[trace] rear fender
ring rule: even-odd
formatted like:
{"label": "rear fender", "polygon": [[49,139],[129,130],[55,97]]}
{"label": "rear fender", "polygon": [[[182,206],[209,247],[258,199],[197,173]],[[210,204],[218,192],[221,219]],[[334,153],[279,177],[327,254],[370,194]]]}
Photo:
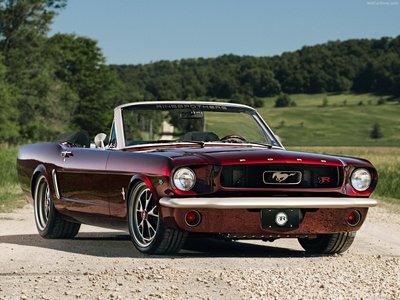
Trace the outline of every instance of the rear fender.
{"label": "rear fender", "polygon": [[35,168],[35,169],[32,174],[31,181],[31,190],[32,200],[34,197],[34,191],[37,179],[42,173],[46,178],[46,179],[50,186],[51,184],[52,183],[45,167],[42,163]]}

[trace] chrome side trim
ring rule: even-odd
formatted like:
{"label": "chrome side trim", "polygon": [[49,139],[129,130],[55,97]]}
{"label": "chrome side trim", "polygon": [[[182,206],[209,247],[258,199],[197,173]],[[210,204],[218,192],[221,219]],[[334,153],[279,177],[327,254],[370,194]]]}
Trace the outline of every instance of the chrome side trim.
{"label": "chrome side trim", "polygon": [[256,197],[244,197],[214,198],[178,198],[162,197],[159,202],[163,207],[178,208],[195,208],[232,209],[246,209],[269,208],[344,208],[367,207],[373,207],[378,204],[377,200],[366,198],[349,198],[321,197]]}
{"label": "chrome side trim", "polygon": [[52,172],[53,185],[54,185],[55,192],[57,199],[61,199],[61,196],[59,190],[58,184],[57,177],[55,169],[53,169]]}

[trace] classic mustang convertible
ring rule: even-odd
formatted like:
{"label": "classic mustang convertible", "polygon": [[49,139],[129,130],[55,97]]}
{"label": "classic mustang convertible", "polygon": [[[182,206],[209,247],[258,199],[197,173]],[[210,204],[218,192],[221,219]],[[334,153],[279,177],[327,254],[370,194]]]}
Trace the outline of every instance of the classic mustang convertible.
{"label": "classic mustang convertible", "polygon": [[35,220],[39,234],[45,238],[72,238],[78,233],[81,223],[128,230],[133,243],[140,252],[152,254],[171,254],[179,251],[188,235],[207,235],[228,240],[253,239],[272,241],[281,238],[296,238],[307,252],[325,254],[341,253],[349,248],[366,217],[368,208],[377,205],[376,201],[369,198],[377,183],[377,173],[371,162],[361,159],[287,151],[253,107],[236,104],[209,102],[184,102],[168,101],[134,103],[118,106],[114,111],[114,118],[109,138],[103,133],[97,135],[91,148],[88,136],[81,132],[63,136],[55,143],[25,145],[19,149],[17,168],[22,189],[33,201]]}

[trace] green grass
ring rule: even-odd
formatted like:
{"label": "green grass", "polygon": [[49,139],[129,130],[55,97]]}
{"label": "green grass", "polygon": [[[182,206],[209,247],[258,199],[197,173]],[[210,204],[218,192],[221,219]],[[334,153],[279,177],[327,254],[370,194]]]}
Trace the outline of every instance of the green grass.
{"label": "green grass", "polygon": [[293,150],[330,154],[353,156],[367,159],[378,169],[378,186],[373,194],[386,202],[400,204],[400,148],[390,147],[288,147],[288,149]]}
{"label": "green grass", "polygon": [[17,148],[15,147],[10,148],[6,147],[0,147],[0,212],[7,212],[17,208],[19,208],[26,204],[22,191],[19,186],[18,181],[16,169],[16,162]]}
{"label": "green grass", "polygon": [[[333,95],[327,94],[321,94],[309,95],[300,94],[289,96],[298,103],[296,107],[278,108],[274,107],[276,97],[264,98],[265,106],[258,110],[274,132],[279,136],[285,146],[395,146],[400,146],[400,106],[398,101],[390,101],[382,105],[377,105],[377,101],[382,97],[369,94],[356,95],[352,94]],[[382,138],[375,140],[370,138],[370,132],[374,123],[379,123],[383,134]],[[328,101],[328,106],[322,107],[324,96]],[[362,101],[364,105],[357,105]]]}

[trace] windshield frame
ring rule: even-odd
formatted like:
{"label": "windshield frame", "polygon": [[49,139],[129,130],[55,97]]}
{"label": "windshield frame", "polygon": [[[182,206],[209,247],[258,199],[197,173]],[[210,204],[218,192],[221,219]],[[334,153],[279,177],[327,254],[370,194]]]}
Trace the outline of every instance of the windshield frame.
{"label": "windshield frame", "polygon": [[[265,136],[267,142],[264,146],[271,146],[285,149],[281,143],[264,120],[254,108],[245,105],[232,103],[213,102],[195,101],[152,101],[150,102],[137,102],[121,105],[115,108],[114,113],[114,119],[113,123],[116,134],[117,142],[116,149],[133,148],[143,146],[143,144],[140,145],[126,146],[123,122],[123,110],[133,110],[137,109],[144,110],[148,109],[151,110],[157,110],[164,111],[170,109],[191,109],[204,111],[235,112],[243,112],[249,114],[259,126]],[[146,146],[150,146],[154,143],[154,146],[160,145],[160,143],[156,141],[153,143],[148,143]],[[170,144],[178,144],[179,142],[171,140]],[[204,144],[214,144],[211,142],[204,142]],[[246,143],[242,145],[250,145],[253,143]],[[182,142],[180,143],[191,144],[187,142]],[[236,144],[237,147],[242,144]]]}

